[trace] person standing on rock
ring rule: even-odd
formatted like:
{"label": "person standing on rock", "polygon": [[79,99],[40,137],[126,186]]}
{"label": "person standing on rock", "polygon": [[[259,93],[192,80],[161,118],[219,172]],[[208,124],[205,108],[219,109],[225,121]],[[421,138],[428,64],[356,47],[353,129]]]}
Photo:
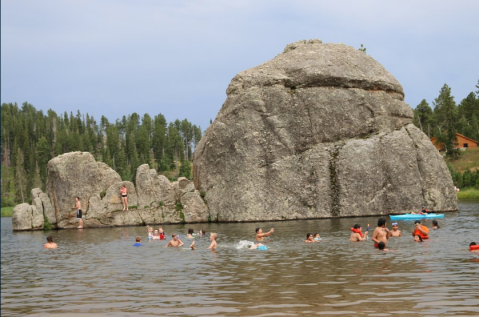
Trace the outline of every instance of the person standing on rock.
{"label": "person standing on rock", "polygon": [[125,185],[122,185],[120,190],[121,198],[123,205],[123,210],[128,210],[127,192],[127,189]]}
{"label": "person standing on rock", "polygon": [[264,237],[268,237],[269,236],[273,233],[274,233],[274,228],[271,228],[269,232],[265,233],[264,234],[261,227],[257,227],[259,228],[256,228],[256,240],[259,241],[263,241],[264,239]]}
{"label": "person standing on rock", "polygon": [[79,226],[76,228],[82,229],[83,227],[82,213],[81,206],[80,198],[79,197],[75,197],[76,201],[75,207],[72,208],[77,210],[77,218],[79,221]]}
{"label": "person standing on rock", "polygon": [[378,221],[378,225],[376,229],[374,230],[373,234],[372,239],[374,243],[374,247],[378,247],[379,242],[383,241],[385,245],[387,244],[387,240],[389,235],[389,231],[386,227],[386,219],[384,218],[379,218]]}

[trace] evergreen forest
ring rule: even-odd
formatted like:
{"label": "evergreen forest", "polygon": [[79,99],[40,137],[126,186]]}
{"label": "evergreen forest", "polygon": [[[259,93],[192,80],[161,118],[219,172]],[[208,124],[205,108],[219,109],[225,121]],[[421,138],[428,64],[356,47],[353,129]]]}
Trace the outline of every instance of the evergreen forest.
{"label": "evergreen forest", "polygon": [[49,160],[61,154],[74,151],[86,151],[92,153],[96,160],[104,162],[117,171],[123,180],[135,181],[137,167],[145,163],[171,179],[183,176],[191,179],[192,166],[191,162],[192,154],[202,135],[201,128],[184,119],[168,123],[162,113],[152,117],[148,114],[141,115],[134,113],[111,122],[103,115],[98,122],[93,116],[79,112],[58,114],[51,109],[44,113],[25,101],[21,106],[10,103],[1,105],[1,203],[2,207],[24,202],[31,203],[30,190],[37,187],[45,190],[47,178],[47,165]]}

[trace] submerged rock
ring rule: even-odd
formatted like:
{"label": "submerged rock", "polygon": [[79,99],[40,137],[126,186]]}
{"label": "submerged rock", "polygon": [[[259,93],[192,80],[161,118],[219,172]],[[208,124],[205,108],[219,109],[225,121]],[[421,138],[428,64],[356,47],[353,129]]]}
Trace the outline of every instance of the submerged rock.
{"label": "submerged rock", "polygon": [[451,178],[443,159],[427,137],[412,124],[413,111],[404,101],[404,92],[399,82],[376,61],[363,52],[343,44],[323,44],[318,40],[296,42],[288,45],[283,53],[263,64],[240,73],[234,77],[227,89],[227,98],[214,122],[208,129],[195,150],[193,167],[195,187],[204,192],[211,217],[220,221],[240,221],[297,219],[387,214],[414,211],[426,204],[430,210],[457,210],[457,201]]}

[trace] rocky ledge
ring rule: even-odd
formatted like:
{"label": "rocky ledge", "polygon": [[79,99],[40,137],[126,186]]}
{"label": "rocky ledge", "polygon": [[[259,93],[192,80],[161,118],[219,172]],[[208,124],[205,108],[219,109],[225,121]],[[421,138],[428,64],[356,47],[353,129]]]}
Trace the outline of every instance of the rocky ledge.
{"label": "rocky ledge", "polygon": [[[48,226],[59,229],[68,228],[75,228],[79,225],[76,218],[75,197],[80,197],[82,205],[84,228],[173,223],[204,222],[210,220],[206,205],[191,181],[183,177],[174,182],[170,182],[165,176],[159,175],[146,164],[142,165],[137,169],[136,180],[136,187],[132,182],[122,181],[119,175],[112,169],[102,162],[96,162],[93,156],[87,152],[73,152],[58,156],[48,163],[48,172],[47,193],[43,193],[40,189],[36,188],[31,191],[33,206],[25,203],[15,206],[12,218],[13,230],[40,230]],[[119,192],[122,185],[127,186],[129,209],[124,211]]]}

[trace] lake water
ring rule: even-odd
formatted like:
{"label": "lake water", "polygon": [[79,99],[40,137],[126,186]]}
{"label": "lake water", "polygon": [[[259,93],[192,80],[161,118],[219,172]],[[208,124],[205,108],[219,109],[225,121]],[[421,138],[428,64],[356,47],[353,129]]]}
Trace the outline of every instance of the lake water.
{"label": "lake water", "polygon": [[[11,218],[1,218],[1,316],[302,316],[306,315],[409,316],[479,316],[479,253],[468,253],[468,246],[471,241],[479,242],[479,202],[460,202],[459,212],[446,214],[446,219],[438,219],[442,228],[431,232],[429,241],[416,244],[411,236],[413,221],[398,221],[404,237],[389,239],[388,246],[393,252],[380,252],[373,248],[371,240],[361,243],[349,243],[350,227],[359,222],[364,228],[369,221],[373,230],[378,217],[256,223],[173,225],[164,226],[166,233],[179,232],[181,240],[187,244],[186,234],[188,227],[219,233],[218,249],[215,253],[205,249],[209,246],[208,237],[196,238],[198,250],[165,248],[167,241],[147,241],[145,227],[134,227],[54,231],[50,232],[11,232]],[[242,240],[254,241],[254,230],[258,225],[267,230],[274,226],[275,232],[266,243],[271,250],[263,251],[240,248]],[[308,245],[303,243],[306,232],[320,232],[323,242]],[[45,250],[41,247],[49,233],[60,246],[55,250]],[[132,247],[137,234],[143,237],[143,247]]]}

